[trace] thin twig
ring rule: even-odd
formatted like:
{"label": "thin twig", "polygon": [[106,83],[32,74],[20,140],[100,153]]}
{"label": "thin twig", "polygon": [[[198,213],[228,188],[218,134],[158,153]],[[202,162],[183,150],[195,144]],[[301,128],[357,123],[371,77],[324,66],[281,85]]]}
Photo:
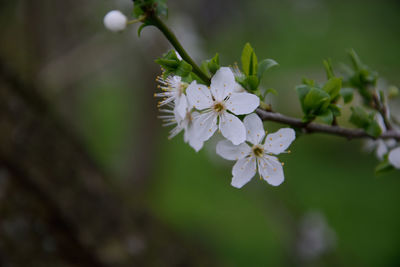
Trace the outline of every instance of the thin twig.
{"label": "thin twig", "polygon": [[299,119],[283,115],[283,114],[266,111],[261,109],[257,109],[257,113],[263,121],[272,121],[280,123],[289,125],[295,128],[299,128],[304,133],[324,133],[338,136],[345,137],[349,139],[358,138],[385,139],[393,139],[400,140],[400,132],[398,131],[390,130],[383,133],[378,137],[374,137],[370,135],[361,129],[351,129],[338,126],[327,125],[323,124],[315,123],[306,123]]}

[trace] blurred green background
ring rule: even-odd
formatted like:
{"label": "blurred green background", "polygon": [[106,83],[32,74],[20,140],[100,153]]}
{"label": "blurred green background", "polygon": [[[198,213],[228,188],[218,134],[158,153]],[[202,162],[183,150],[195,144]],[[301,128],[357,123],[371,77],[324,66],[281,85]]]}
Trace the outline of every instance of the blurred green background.
{"label": "blurred green background", "polygon": [[[230,186],[232,163],[219,158],[215,154],[215,139],[211,140],[198,154],[184,143],[182,134],[169,141],[167,128],[162,128],[157,116],[156,101],[153,97],[156,87],[155,78],[160,72],[154,60],[170,48],[161,35],[153,28],[145,28],[140,39],[136,34],[136,25],[120,34],[108,32],[102,25],[103,16],[109,9],[119,9],[126,14],[131,13],[131,1],[125,0],[87,1],[44,1],[40,4],[29,4],[25,1],[2,3],[1,19],[3,37],[0,46],[2,55],[12,64],[33,73],[44,86],[44,92],[85,138],[91,153],[113,176],[112,183],[140,194],[130,200],[149,209],[158,218],[189,241],[202,245],[224,266],[400,266],[400,176],[398,171],[376,177],[373,168],[378,162],[374,155],[362,152],[363,142],[321,135],[302,136],[291,145],[291,154],[281,156],[284,162],[285,182],[279,187],[270,186],[256,177],[240,190]],[[281,65],[266,74],[261,85],[266,88],[275,88],[280,94],[268,99],[274,109],[285,114],[301,117],[300,108],[294,88],[304,76],[322,82],[325,78],[322,60],[330,57],[338,70],[341,62],[347,63],[346,49],[354,48],[366,64],[379,71],[389,84],[400,85],[400,3],[394,0],[376,1],[336,1],[320,0],[244,1],[178,0],[169,2],[169,17],[167,21],[197,60],[210,58],[218,51],[222,64],[228,65],[239,61],[243,45],[250,41],[259,58],[273,58]],[[299,247],[304,241],[304,220],[317,213],[324,230],[309,242],[323,242],[322,249],[311,256],[305,255]],[[41,15],[24,23],[26,5],[36,8]],[[283,126],[266,122],[265,127],[270,131]],[[26,27],[33,27],[37,30],[26,36]],[[340,121],[345,124],[349,114],[345,111]],[[30,49],[24,49],[27,43],[33,44]],[[399,103],[393,102],[393,111]]]}

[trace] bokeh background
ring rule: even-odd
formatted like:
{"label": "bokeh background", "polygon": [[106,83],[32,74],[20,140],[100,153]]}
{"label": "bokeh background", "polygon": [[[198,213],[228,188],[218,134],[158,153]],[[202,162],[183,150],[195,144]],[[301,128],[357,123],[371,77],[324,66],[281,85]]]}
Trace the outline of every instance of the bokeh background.
{"label": "bokeh background", "polygon": [[[153,94],[156,89],[155,78],[161,71],[154,61],[171,47],[154,27],[145,28],[139,39],[136,24],[120,34],[108,32],[102,25],[103,16],[111,9],[119,9],[129,16],[133,4],[128,0],[81,1],[15,0],[0,3],[0,87],[2,91],[0,95],[0,257],[0,266],[325,266],[400,266],[400,176],[398,171],[375,177],[374,168],[378,162],[373,153],[363,152],[364,142],[316,134],[298,138],[291,146],[291,154],[282,156],[286,180],[280,187],[273,187],[256,178],[240,190],[230,187],[232,163],[215,156],[215,137],[198,153],[184,143],[182,134],[168,141],[168,129],[161,127]],[[347,63],[346,49],[354,48],[364,61],[384,77],[380,84],[400,85],[400,3],[394,0],[374,1],[283,0],[279,1],[199,0],[169,2],[168,23],[197,61],[210,58],[218,51],[222,65],[229,65],[239,61],[243,45],[250,41],[259,58],[273,58],[281,65],[267,73],[262,83],[263,88],[275,88],[279,94],[268,98],[274,109],[285,114],[301,117],[300,108],[294,88],[304,76],[322,82],[325,78],[322,60],[330,57],[338,71],[342,62]],[[347,106],[339,122],[347,126],[348,110]],[[265,127],[271,131],[283,126],[266,122]],[[391,102],[393,113],[398,112],[399,102]]]}

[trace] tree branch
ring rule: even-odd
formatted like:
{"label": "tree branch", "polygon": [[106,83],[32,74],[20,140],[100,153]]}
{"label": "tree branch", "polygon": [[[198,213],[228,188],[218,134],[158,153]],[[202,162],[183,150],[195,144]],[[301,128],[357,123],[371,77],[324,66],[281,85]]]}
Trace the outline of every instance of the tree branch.
{"label": "tree branch", "polygon": [[368,134],[364,130],[358,129],[352,129],[329,125],[314,123],[306,123],[299,119],[286,116],[282,114],[267,111],[258,108],[257,113],[263,121],[272,121],[280,123],[289,125],[295,128],[300,128],[303,133],[324,133],[338,136],[345,137],[349,139],[358,138],[385,139],[393,139],[400,140],[400,132],[398,131],[390,130],[383,133],[378,137],[376,138]]}

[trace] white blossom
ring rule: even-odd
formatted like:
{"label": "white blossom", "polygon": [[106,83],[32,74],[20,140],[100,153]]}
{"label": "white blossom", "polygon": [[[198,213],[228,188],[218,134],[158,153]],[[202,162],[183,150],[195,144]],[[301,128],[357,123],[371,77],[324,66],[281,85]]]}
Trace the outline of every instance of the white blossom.
{"label": "white blossom", "polygon": [[261,119],[254,113],[244,117],[244,123],[246,130],[246,141],[251,144],[244,143],[236,146],[227,140],[220,141],[217,145],[216,150],[217,154],[228,160],[235,160],[237,161],[233,167],[232,172],[233,177],[231,185],[235,187],[240,188],[252,179],[257,171],[263,179],[273,186],[278,186],[284,181],[283,164],[274,156],[284,152],[295,139],[295,133],[293,129],[289,128],[283,128],[276,132],[268,135],[263,143],[265,133]]}
{"label": "white blossom", "polygon": [[389,161],[395,168],[400,169],[400,147],[397,147],[389,152],[388,159]]}
{"label": "white blossom", "polygon": [[156,80],[160,83],[159,87],[163,92],[154,94],[155,97],[160,97],[164,99],[158,103],[159,108],[160,107],[174,101],[175,108],[181,117],[185,117],[187,112],[187,108],[188,106],[185,94],[184,94],[188,84],[182,81],[180,76],[170,76],[164,79],[160,75]]}
{"label": "white blossom", "polygon": [[121,31],[125,29],[127,25],[127,17],[122,13],[118,10],[111,10],[113,11],[109,11],[105,16],[103,21],[105,26],[108,30],[116,32]]}
{"label": "white blossom", "polygon": [[230,68],[221,67],[212,78],[210,88],[207,87],[194,81],[190,84],[186,91],[187,96],[190,104],[194,106],[196,109],[201,111],[200,115],[194,120],[194,125],[198,132],[198,137],[203,141],[208,140],[218,128],[221,131],[222,135],[236,145],[244,142],[246,138],[246,133],[244,125],[240,119],[233,115],[242,115],[251,113],[259,106],[260,100],[256,95],[244,92],[240,93],[233,92],[238,85]]}
{"label": "white blossom", "polygon": [[[390,149],[396,145],[396,141],[395,139],[391,139],[385,140],[379,139],[377,140],[367,140],[364,146],[365,150],[370,151],[375,151],[376,156],[379,160],[383,160],[384,156],[388,153]],[[384,121],[381,115],[376,113],[375,118],[383,133],[384,132],[386,131],[386,127],[384,123]]]}
{"label": "white blossom", "polygon": [[183,94],[182,101],[184,104],[184,108],[185,112],[183,117],[178,111],[176,106],[171,102],[166,105],[171,109],[164,108],[159,111],[165,114],[159,116],[164,122],[163,126],[168,126],[175,125],[175,127],[170,131],[169,140],[177,135],[183,130],[184,132],[184,141],[190,145],[196,152],[200,150],[203,146],[203,142],[197,137],[196,132],[193,126],[193,117],[198,116],[198,112],[194,111],[192,113],[192,107],[188,104],[185,96]]}

